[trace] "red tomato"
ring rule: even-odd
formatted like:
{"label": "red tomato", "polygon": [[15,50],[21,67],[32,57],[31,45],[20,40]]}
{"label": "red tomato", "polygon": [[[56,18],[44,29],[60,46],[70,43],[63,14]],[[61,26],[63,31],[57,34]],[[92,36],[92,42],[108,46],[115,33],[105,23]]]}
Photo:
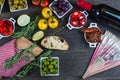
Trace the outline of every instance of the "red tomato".
{"label": "red tomato", "polygon": [[1,26],[0,27],[0,34],[4,33],[3,32],[3,30]]}
{"label": "red tomato", "polygon": [[75,27],[78,27],[79,25],[79,21],[76,19],[70,19],[70,24]]}
{"label": "red tomato", "polygon": [[5,36],[8,36],[12,34],[13,32],[13,26],[9,26],[8,28],[7,26],[7,30],[3,33]]}
{"label": "red tomato", "polygon": [[3,20],[0,20],[0,33],[1,35],[4,31]]}
{"label": "red tomato", "polygon": [[79,18],[79,26],[84,26],[86,24],[86,20],[84,15],[82,14]]}
{"label": "red tomato", "polygon": [[12,26],[13,26],[13,23],[9,20],[4,20],[3,22],[3,26],[7,27]]}
{"label": "red tomato", "polygon": [[40,2],[40,0],[32,0],[32,4],[35,6],[38,6]]}
{"label": "red tomato", "polygon": [[40,0],[40,6],[43,8],[48,6],[49,2],[48,0]]}
{"label": "red tomato", "polygon": [[0,26],[3,25],[3,20],[0,20]]}
{"label": "red tomato", "polygon": [[81,17],[81,12],[78,10],[77,10],[73,12],[72,11],[71,18],[75,19],[79,19],[80,15]]}
{"label": "red tomato", "polygon": [[0,34],[5,34],[3,33],[7,30],[5,26],[1,25],[0,28]]}
{"label": "red tomato", "polygon": [[84,26],[86,24],[86,20],[85,19],[81,19],[79,22],[80,27],[81,26]]}

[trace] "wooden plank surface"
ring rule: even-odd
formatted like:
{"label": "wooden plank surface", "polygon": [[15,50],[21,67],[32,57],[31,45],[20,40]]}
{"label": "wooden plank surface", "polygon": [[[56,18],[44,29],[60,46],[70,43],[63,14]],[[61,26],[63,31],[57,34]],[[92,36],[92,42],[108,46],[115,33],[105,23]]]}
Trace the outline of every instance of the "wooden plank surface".
{"label": "wooden plank surface", "polygon": [[[89,63],[91,56],[92,56],[95,49],[96,48],[89,48],[89,47],[84,38],[83,33],[81,33],[80,29],[78,30],[70,30],[67,28],[66,28],[60,32],[55,35],[58,35],[64,37],[68,42],[70,46],[70,49],[67,51],[59,51],[55,50],[51,55],[52,56],[58,56],[60,59],[60,75],[56,77],[41,77],[40,74],[39,68],[35,69],[23,79],[17,79],[20,80],[82,80],[81,76],[83,75],[86,70],[87,67]],[[8,18],[12,17],[16,19],[17,19],[18,16],[25,13],[31,16],[31,20],[32,19],[36,17],[32,15],[41,15],[41,8],[39,7],[34,7],[34,10],[30,0],[28,0],[29,5],[29,9],[25,11],[15,12],[11,13],[10,14],[8,5],[7,0],[6,0],[2,13],[0,16],[0,18],[5,19],[10,19]],[[106,71],[91,77],[85,80],[120,80],[120,67],[116,67],[116,68]],[[116,9],[120,10],[120,0],[85,0],[96,5],[97,4],[103,3],[111,6],[112,7],[116,8]],[[101,30],[103,31],[103,33],[107,30],[111,31],[119,37],[120,37],[120,31],[118,31],[114,29],[109,26],[101,24],[102,23],[97,22]],[[71,12],[70,11],[61,21],[61,26],[59,27],[65,26],[67,22],[69,16]],[[73,10],[78,9],[83,10],[76,5],[77,1],[78,0],[69,0],[74,7]],[[0,40],[0,46],[11,40],[11,38],[5,38]],[[97,21],[91,20],[93,19],[88,19],[87,25],[84,27],[88,27],[90,23],[91,22],[95,22]],[[47,32],[46,30],[46,35],[50,35],[51,33],[51,31],[49,29]],[[5,78],[2,80],[12,80],[9,78]],[[17,25],[16,23],[16,27],[18,27]]]}

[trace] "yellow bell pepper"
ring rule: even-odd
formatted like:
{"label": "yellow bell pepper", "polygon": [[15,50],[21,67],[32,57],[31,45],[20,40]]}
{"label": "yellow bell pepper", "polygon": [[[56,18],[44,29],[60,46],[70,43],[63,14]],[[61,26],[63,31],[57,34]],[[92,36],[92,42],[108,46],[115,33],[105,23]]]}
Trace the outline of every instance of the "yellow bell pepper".
{"label": "yellow bell pepper", "polygon": [[56,17],[52,17],[48,19],[48,24],[51,29],[57,28],[59,23]]}
{"label": "yellow bell pepper", "polygon": [[42,9],[42,16],[47,19],[51,17],[53,14],[52,10],[48,7],[46,7]]}
{"label": "yellow bell pepper", "polygon": [[47,20],[45,19],[40,19],[38,23],[38,28],[41,30],[46,30],[48,26]]}

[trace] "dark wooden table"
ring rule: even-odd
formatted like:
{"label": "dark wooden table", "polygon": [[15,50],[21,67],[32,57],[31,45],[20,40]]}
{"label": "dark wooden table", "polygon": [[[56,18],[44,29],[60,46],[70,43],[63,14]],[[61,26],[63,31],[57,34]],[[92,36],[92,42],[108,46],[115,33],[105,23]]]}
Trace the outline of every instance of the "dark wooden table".
{"label": "dark wooden table", "polygon": [[[67,51],[60,51],[56,50],[50,55],[53,56],[58,56],[60,59],[60,75],[55,77],[42,77],[40,76],[40,72],[39,68],[35,69],[33,69],[31,73],[23,79],[17,79],[20,80],[82,80],[82,77],[81,77],[84,73],[85,72],[91,58],[95,49],[96,48],[90,48],[85,40],[83,36],[83,33],[80,32],[80,28],[79,30],[72,29],[74,30],[68,30],[70,29],[66,28],[65,29],[58,33],[56,35],[64,37],[68,42],[70,46],[69,50]],[[32,6],[31,1],[32,0],[28,0],[29,8],[28,10],[17,12],[11,12],[9,11],[9,7],[7,1],[8,0],[6,0],[3,9],[2,14],[0,14],[0,18],[4,19],[8,19],[11,17],[13,17],[15,19],[22,14],[27,14],[32,17],[30,18],[33,19],[35,18],[35,15],[41,15],[41,9],[40,7],[36,7]],[[91,77],[85,80],[120,80],[120,67],[117,67],[112,69],[98,74]],[[85,0],[91,3],[96,5],[97,4],[103,3],[108,5],[119,10],[120,10],[120,0]],[[103,32],[103,33],[107,30],[108,30],[115,34],[119,37],[120,37],[120,31],[114,29],[109,26],[102,24],[94,20],[90,19],[88,19],[87,25],[84,27],[88,27],[91,21],[92,22],[97,22],[98,24],[98,25]],[[59,27],[65,26],[67,23],[68,18],[71,12],[64,16],[64,19],[61,19],[61,26]],[[73,10],[77,9],[82,10],[76,5],[77,1],[78,0],[69,0],[73,6],[74,7]],[[0,40],[0,46],[11,40],[10,36],[9,38],[4,38]],[[49,29],[45,31],[45,34],[48,35],[52,32]],[[2,80],[12,80],[9,78],[5,78]],[[17,27],[18,27],[17,23],[16,26]]]}

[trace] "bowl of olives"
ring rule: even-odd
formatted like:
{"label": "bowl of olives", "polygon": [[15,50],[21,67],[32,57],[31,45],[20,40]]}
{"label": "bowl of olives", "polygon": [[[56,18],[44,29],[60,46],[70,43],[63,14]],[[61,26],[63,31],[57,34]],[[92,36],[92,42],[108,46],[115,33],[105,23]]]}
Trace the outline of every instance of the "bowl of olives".
{"label": "bowl of olives", "polygon": [[61,18],[69,12],[73,7],[68,0],[54,0],[49,6],[52,10],[58,17],[59,18]]}
{"label": "bowl of olives", "polygon": [[14,12],[28,9],[28,7],[27,0],[8,0],[10,11],[10,12]]}
{"label": "bowl of olives", "polygon": [[41,57],[40,60],[40,72],[41,76],[58,76],[59,74],[59,57]]}

